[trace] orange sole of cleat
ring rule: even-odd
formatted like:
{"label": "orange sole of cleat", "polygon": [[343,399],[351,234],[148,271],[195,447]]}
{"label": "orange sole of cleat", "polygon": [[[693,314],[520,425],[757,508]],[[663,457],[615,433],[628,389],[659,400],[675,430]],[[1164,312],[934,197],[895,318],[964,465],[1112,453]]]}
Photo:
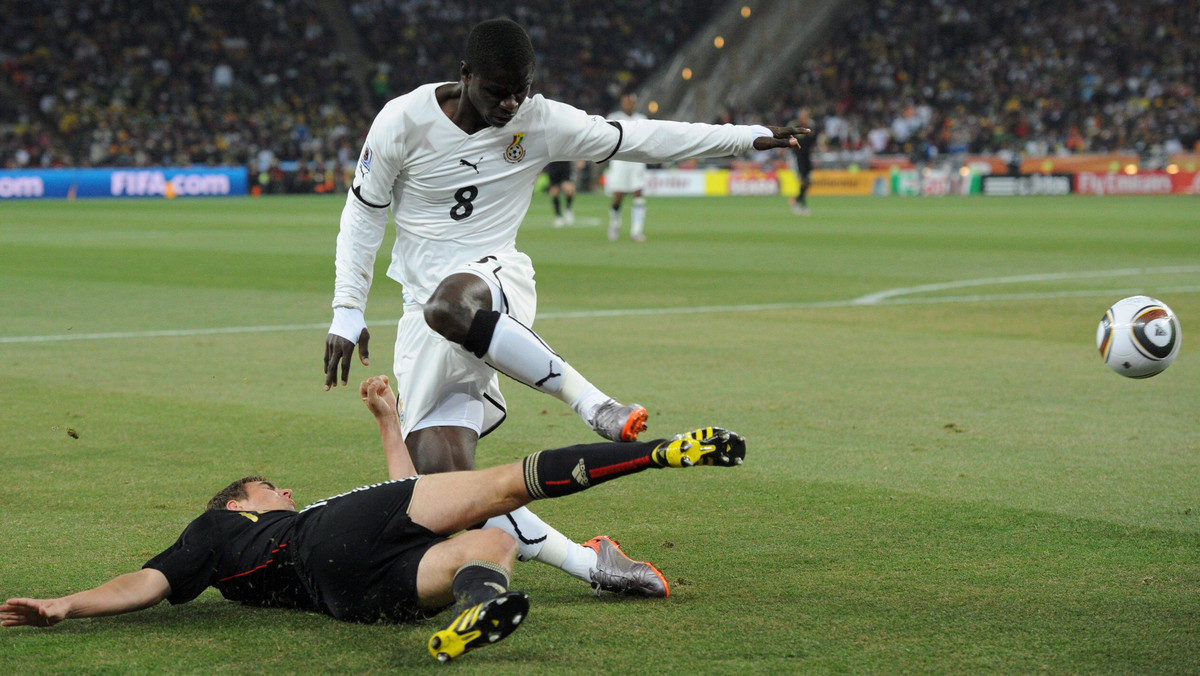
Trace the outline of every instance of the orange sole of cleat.
{"label": "orange sole of cleat", "polygon": [[646,430],[646,422],[648,415],[647,410],[643,407],[639,407],[632,412],[622,429],[621,436],[621,440],[625,442],[631,442],[636,441],[638,434]]}

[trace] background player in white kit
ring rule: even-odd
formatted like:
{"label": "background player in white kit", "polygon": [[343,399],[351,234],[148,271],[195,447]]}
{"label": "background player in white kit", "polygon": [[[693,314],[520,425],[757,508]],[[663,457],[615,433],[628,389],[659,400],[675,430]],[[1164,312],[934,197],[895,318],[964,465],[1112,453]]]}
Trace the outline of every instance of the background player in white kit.
{"label": "background player in white kit", "polygon": [[[337,244],[334,318],[325,344],[325,389],[347,382],[355,343],[366,365],[369,335],[364,317],[375,257],[386,231],[390,208],[397,234],[387,275],[401,284],[405,303],[398,329],[394,362],[403,435],[419,473],[472,469],[477,440],[503,422],[506,411],[496,372],[563,400],[600,435],[613,441],[633,441],[645,427],[646,409],[636,404],[622,405],[589,382],[532,331],[536,300],[531,260],[515,248],[516,233],[529,207],[540,170],[550,161],[627,159],[660,162],[699,156],[720,156],[793,145],[800,128],[701,125],[647,120],[612,122],[538,95],[530,96],[535,56],[529,38],[517,23],[501,19],[479,23],[470,32],[458,82],[427,84],[387,103],[370,127],[342,216]],[[573,543],[524,508],[487,522],[516,536],[522,560],[535,559],[554,565],[603,589],[653,596],[667,596],[666,582],[654,567],[629,561],[608,538],[595,538],[584,546]]]}
{"label": "background player in white kit", "polygon": [[[644,228],[646,213],[646,201],[642,193],[645,187],[647,167],[645,163],[613,159],[609,162],[610,166],[605,176],[605,190],[613,195],[609,215],[608,239],[614,242],[619,239],[622,224],[621,207],[625,194],[632,194],[631,221],[630,237],[636,242],[645,242]],[[620,110],[609,113],[608,120],[627,122],[647,119],[645,115],[636,111],[636,94],[626,93],[620,98]]]}

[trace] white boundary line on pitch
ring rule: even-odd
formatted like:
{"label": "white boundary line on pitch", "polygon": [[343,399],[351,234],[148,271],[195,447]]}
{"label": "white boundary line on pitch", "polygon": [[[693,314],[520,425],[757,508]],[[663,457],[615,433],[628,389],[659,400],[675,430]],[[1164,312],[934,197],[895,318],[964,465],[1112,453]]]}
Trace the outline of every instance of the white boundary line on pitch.
{"label": "white boundary line on pitch", "polygon": [[1200,272],[1200,266],[1176,266],[1153,268],[1131,268],[1101,271],[1034,274],[964,280],[891,289],[860,297],[851,302],[857,305],[875,305],[896,296],[979,286],[1010,284],[1104,277],[1126,277],[1144,275]]}
{"label": "white boundary line on pitch", "polygon": [[[638,308],[538,313],[537,320],[580,319],[693,314],[712,314],[867,306],[906,305],[1071,298],[1120,297],[1142,293],[1139,288],[1060,291],[902,298],[906,295],[979,286],[1104,277],[1126,277],[1144,275],[1200,272],[1200,265],[1156,268],[1131,268],[1118,270],[1024,275],[964,280],[891,289],[847,300],[660,308]],[[221,335],[319,330],[329,327],[324,323],[190,329],[0,337],[0,344],[18,344],[68,341]],[[1157,293],[1200,293],[1200,285],[1162,287]],[[387,319],[382,322],[395,324],[397,319]]]}

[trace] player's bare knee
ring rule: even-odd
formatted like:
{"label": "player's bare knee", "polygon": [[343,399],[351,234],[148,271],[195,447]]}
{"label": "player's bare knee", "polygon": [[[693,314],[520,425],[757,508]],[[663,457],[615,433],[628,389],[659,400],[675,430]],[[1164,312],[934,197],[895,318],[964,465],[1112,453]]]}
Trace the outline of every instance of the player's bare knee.
{"label": "player's bare knee", "polygon": [[518,548],[515,538],[507,532],[498,528],[486,528],[476,532],[478,540],[475,544],[478,553],[477,558],[508,565],[516,556]]}
{"label": "player's bare knee", "polygon": [[439,297],[435,295],[425,304],[423,312],[426,323],[433,330],[452,342],[461,343],[466,337],[470,324],[470,318],[465,316],[465,310],[461,305],[457,305],[447,299]]}
{"label": "player's bare knee", "polygon": [[486,283],[474,275],[467,273],[459,273],[448,276],[441,282],[424,305],[424,317],[426,322],[433,330],[449,340],[461,344],[466,338],[476,312],[480,310],[490,310],[492,305],[491,292]]}

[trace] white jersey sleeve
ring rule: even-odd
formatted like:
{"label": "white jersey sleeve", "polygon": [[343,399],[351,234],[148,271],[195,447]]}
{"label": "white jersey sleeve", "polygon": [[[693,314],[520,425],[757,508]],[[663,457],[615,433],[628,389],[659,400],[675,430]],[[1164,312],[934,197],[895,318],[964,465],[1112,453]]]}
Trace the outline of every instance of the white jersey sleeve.
{"label": "white jersey sleeve", "polygon": [[603,117],[589,114],[570,105],[548,99],[541,99],[543,114],[549,135],[550,154],[554,159],[571,161],[578,160],[602,161],[610,157],[616,149],[620,139],[620,132]]}
{"label": "white jersey sleeve", "polygon": [[355,176],[342,211],[336,249],[334,307],[350,307],[365,311],[368,294],[371,287],[376,256],[386,234],[389,208],[393,199],[393,187],[400,172],[403,153],[402,136],[397,133],[392,111],[386,105],[370,128],[356,167]]}
{"label": "white jersey sleeve", "polygon": [[720,125],[644,119],[620,120],[620,142],[613,158],[628,161],[653,163],[672,162],[690,158],[727,156],[741,154],[751,149],[757,134],[750,126],[738,125]]}
{"label": "white jersey sleeve", "polygon": [[718,125],[645,119],[642,115],[629,116],[619,113],[610,114],[611,119],[590,115],[567,104],[546,100],[558,144],[551,150],[557,159],[583,159],[600,162],[615,159],[637,162],[661,163],[701,157],[717,157],[744,153],[752,148],[753,141],[759,135],[752,127],[743,125]]}

